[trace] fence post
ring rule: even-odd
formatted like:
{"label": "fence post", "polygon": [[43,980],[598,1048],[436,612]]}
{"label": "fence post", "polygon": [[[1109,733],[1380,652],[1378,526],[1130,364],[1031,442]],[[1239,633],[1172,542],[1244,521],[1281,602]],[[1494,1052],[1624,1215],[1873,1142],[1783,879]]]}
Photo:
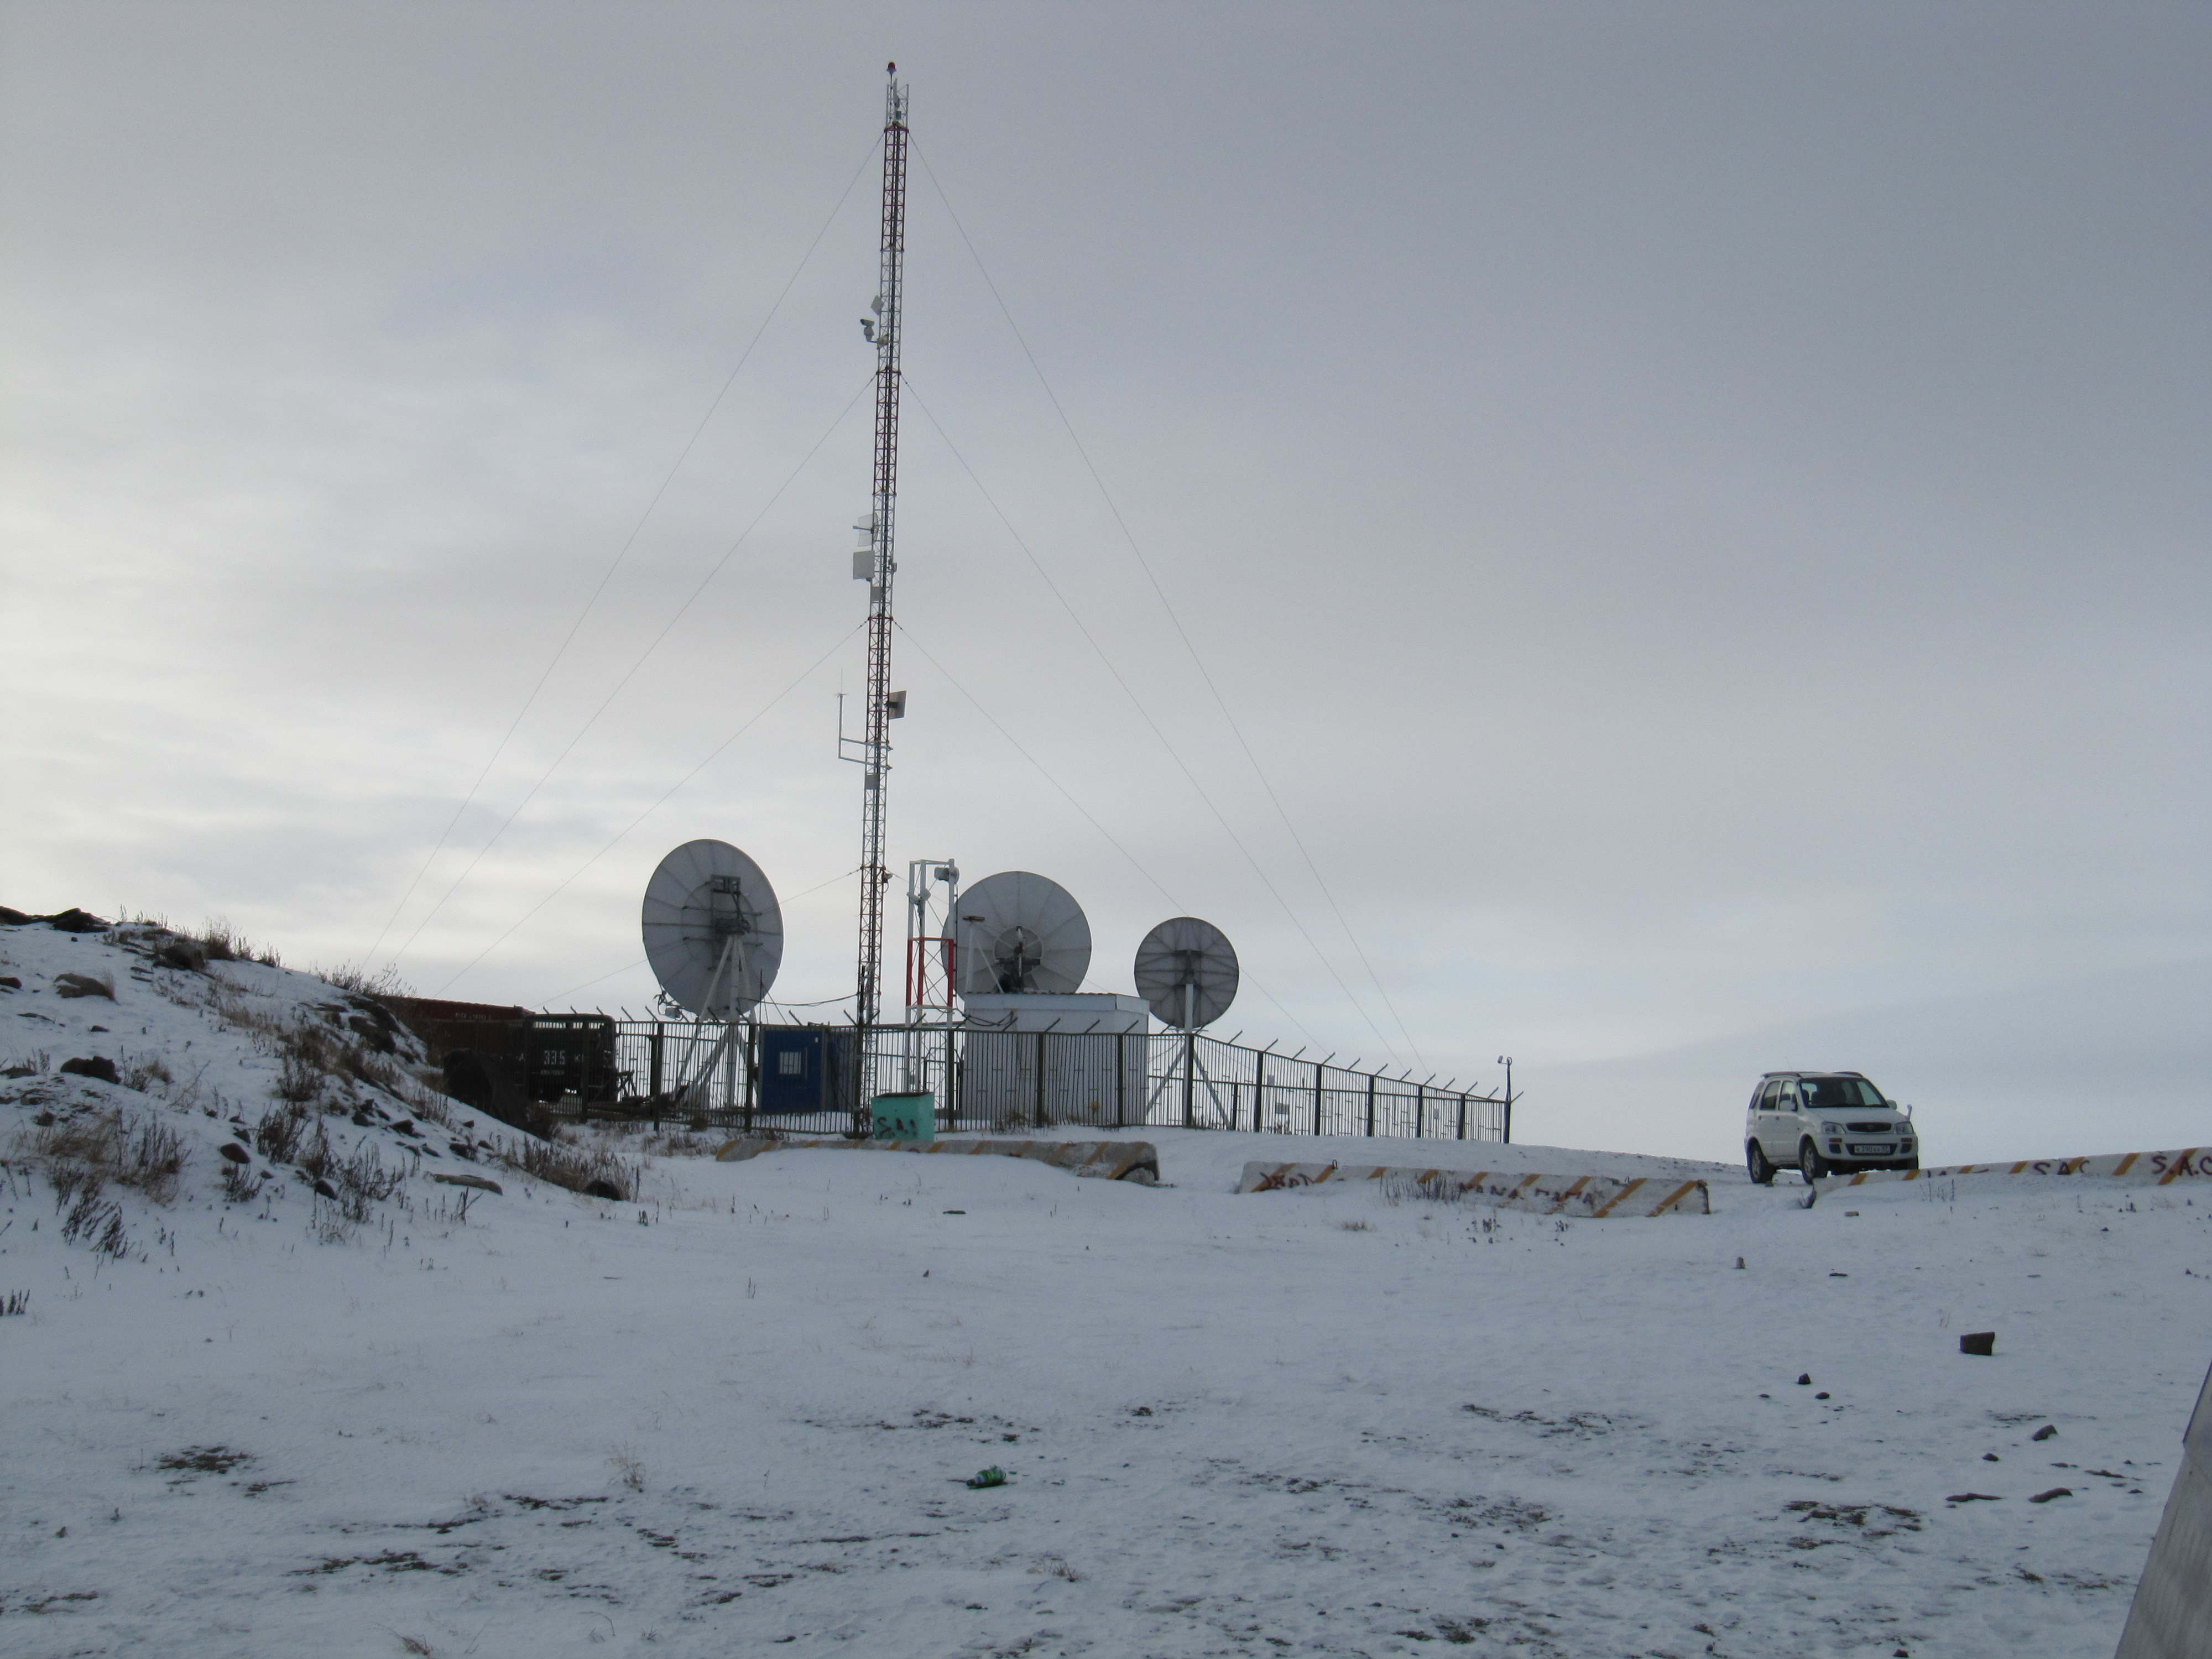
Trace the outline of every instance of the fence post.
{"label": "fence post", "polygon": [[1467,1100],[1465,1095],[1458,1097],[1456,1139],[1464,1142],[1467,1137]]}
{"label": "fence post", "polygon": [[1047,1042],[1049,1032],[1040,1030],[1037,1034],[1036,1096],[1033,1122],[1040,1127],[1045,1123]]}
{"label": "fence post", "polygon": [[1323,1133],[1322,1119],[1323,1062],[1315,1062],[1313,1134],[1318,1138]]}
{"label": "fence post", "polygon": [[1375,1109],[1376,1078],[1371,1072],[1366,1079],[1365,1134],[1369,1139],[1375,1135]]}
{"label": "fence post", "polygon": [[1425,1137],[1425,1085],[1417,1085],[1416,1133],[1414,1138],[1418,1139]]}
{"label": "fence post", "polygon": [[656,1110],[662,1091],[663,1066],[663,1022],[656,1020],[653,1024],[652,1036],[650,1040],[648,1097]]}
{"label": "fence post", "polygon": [[1124,1113],[1125,1062],[1127,1037],[1125,1033],[1116,1032],[1113,1037],[1115,1058],[1114,1073],[1115,1127],[1123,1127]]}
{"label": "fence post", "polygon": [[746,1080],[744,1107],[744,1127],[749,1134],[753,1128],[758,1093],[760,1028],[757,1018],[749,1025],[746,1038]]}
{"label": "fence post", "polygon": [[1188,1128],[1194,1127],[1194,1047],[1197,1032],[1193,1029],[1186,1031],[1186,1048],[1183,1084],[1183,1127]]}

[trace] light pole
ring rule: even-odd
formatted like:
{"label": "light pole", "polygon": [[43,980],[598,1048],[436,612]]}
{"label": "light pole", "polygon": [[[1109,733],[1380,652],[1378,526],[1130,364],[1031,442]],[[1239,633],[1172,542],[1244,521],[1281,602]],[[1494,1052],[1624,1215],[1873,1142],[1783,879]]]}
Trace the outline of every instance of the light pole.
{"label": "light pole", "polygon": [[1510,1144],[1513,1101],[1512,1074],[1513,1060],[1511,1056],[1501,1055],[1497,1060],[1505,1069],[1504,1111],[1504,1115],[1503,1136],[1504,1144]]}

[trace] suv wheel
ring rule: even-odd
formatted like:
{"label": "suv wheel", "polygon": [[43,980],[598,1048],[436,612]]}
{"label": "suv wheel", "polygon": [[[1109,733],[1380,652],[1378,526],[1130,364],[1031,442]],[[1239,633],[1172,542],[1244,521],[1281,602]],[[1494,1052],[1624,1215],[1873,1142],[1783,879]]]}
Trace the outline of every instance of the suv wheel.
{"label": "suv wheel", "polygon": [[1801,1144],[1799,1168],[1805,1183],[1808,1186],[1831,1174],[1830,1166],[1820,1153],[1814,1142],[1808,1138]]}
{"label": "suv wheel", "polygon": [[1753,1182],[1764,1186],[1771,1184],[1777,1175],[1775,1168],[1766,1158],[1758,1142],[1754,1140],[1747,1143],[1747,1166],[1749,1177]]}

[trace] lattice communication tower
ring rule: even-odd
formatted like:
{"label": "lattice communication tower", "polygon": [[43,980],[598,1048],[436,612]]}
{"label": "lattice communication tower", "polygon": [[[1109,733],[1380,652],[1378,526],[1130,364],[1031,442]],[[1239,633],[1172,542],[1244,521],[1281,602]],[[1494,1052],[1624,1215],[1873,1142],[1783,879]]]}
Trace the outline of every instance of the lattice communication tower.
{"label": "lattice communication tower", "polygon": [[890,749],[891,629],[898,421],[900,400],[908,137],[906,88],[896,82],[895,63],[888,64],[883,154],[879,287],[870,331],[878,351],[872,506],[866,529],[872,557],[867,630],[867,684],[863,756],[864,792],[855,1021],[864,1030],[879,1019],[882,981],[882,923],[885,891],[892,878],[885,860],[885,799]]}

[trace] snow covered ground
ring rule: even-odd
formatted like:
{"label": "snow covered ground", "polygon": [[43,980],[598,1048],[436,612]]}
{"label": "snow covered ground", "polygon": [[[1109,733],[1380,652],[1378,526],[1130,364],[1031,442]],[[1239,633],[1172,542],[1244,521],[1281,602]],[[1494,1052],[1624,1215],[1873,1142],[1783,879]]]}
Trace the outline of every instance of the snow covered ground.
{"label": "snow covered ground", "polygon": [[[1467,1651],[1534,1656],[2109,1655],[2174,1468],[2212,1331],[2212,1207],[2203,1193],[1999,1178],[1832,1194],[1813,1209],[1717,1166],[1534,1148],[1158,1133],[1165,1187],[1091,1182],[1014,1160],[780,1152],[743,1164],[653,1158],[634,1201],[599,1200],[518,1176],[462,1118],[395,1127],[417,1097],[347,1075],[328,1084],[332,1153],[407,1170],[406,1186],[354,1223],[262,1156],[226,1183],[221,1147],[270,1109],[284,1060],[272,1021],[343,1029],[359,1010],[315,979],[231,963],[185,975],[88,938],[0,929],[0,1130],[13,1145],[0,1219],[0,1648],[9,1656],[571,1653],[1194,1656]],[[1705,1176],[1715,1214],[1595,1223],[1401,1201],[1370,1187],[1235,1196],[1248,1157]],[[187,1158],[170,1204],[111,1184],[125,1254],[74,1238],[27,1138],[117,1106],[180,1133]],[[111,1057],[143,1091],[55,1073],[77,1055]],[[113,974],[117,1001],[54,994],[63,970]],[[1996,1329],[1994,1358],[1960,1356],[1960,1333]],[[489,1175],[500,1195],[438,1184],[431,1173]]]}

